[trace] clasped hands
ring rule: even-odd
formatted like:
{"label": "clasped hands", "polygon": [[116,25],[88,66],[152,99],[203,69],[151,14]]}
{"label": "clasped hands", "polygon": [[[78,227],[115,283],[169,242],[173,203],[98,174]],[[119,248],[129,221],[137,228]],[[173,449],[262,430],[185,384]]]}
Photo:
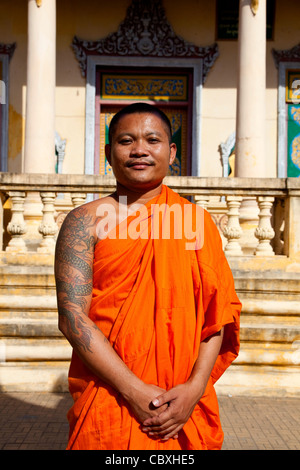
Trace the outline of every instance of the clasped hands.
{"label": "clasped hands", "polygon": [[146,406],[140,401],[138,406],[135,407],[134,411],[141,425],[141,430],[149,435],[149,437],[166,441],[171,438],[177,438],[179,432],[188,420],[193,411],[196,404],[202,396],[199,389],[195,388],[190,382],[178,385],[167,391],[153,385],[144,385],[150,394],[146,393],[147,396],[152,395],[150,402],[148,400]]}

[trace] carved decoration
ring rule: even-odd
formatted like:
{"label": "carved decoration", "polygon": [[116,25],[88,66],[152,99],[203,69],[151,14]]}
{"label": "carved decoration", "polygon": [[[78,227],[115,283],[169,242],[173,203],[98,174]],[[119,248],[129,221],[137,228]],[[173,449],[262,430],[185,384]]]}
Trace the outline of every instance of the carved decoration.
{"label": "carved decoration", "polygon": [[278,67],[280,62],[289,61],[295,61],[299,62],[300,60],[300,42],[299,44],[290,49],[284,50],[278,50],[272,49],[272,53],[275,63],[277,69]]}
{"label": "carved decoration", "polygon": [[190,43],[176,35],[168,21],[161,0],[133,0],[127,11],[126,18],[120,25],[117,31],[98,41],[91,41],[83,40],[75,36],[72,43],[72,47],[79,62],[83,77],[86,75],[86,64],[88,55],[160,57],[171,58],[203,58],[203,83],[205,80],[208,72],[214,63],[219,54],[218,47],[216,43],[211,46],[204,47],[200,47]]}
{"label": "carved decoration", "polygon": [[234,131],[228,138],[225,143],[223,141],[219,146],[219,150],[221,154],[221,157],[223,169],[223,177],[228,177],[229,175],[228,167],[229,161],[229,157],[230,157],[235,146],[236,135]]}
{"label": "carved decoration", "polygon": [[62,139],[58,133],[56,131],[55,134],[55,152],[57,156],[57,173],[61,174],[62,172],[62,167],[65,155],[66,141],[66,139]]}
{"label": "carved decoration", "polygon": [[9,61],[13,55],[14,52],[16,47],[16,43],[14,43],[8,44],[0,43],[0,54],[7,54],[9,57]]}
{"label": "carved decoration", "polygon": [[260,210],[259,215],[259,222],[258,226],[255,231],[255,237],[260,241],[255,251],[255,255],[260,256],[272,256],[275,254],[271,245],[270,241],[274,238],[275,234],[274,230],[271,224],[271,211],[274,201],[274,197],[264,196],[258,196],[258,205]]}
{"label": "carved decoration", "polygon": [[226,196],[226,200],[228,208],[228,214],[227,212],[228,220],[227,224],[224,228],[223,233],[226,238],[227,238],[228,242],[225,248],[225,253],[228,255],[238,256],[242,254],[242,250],[239,241],[242,235],[242,229],[240,225],[239,218],[239,209],[243,198],[240,196]]}

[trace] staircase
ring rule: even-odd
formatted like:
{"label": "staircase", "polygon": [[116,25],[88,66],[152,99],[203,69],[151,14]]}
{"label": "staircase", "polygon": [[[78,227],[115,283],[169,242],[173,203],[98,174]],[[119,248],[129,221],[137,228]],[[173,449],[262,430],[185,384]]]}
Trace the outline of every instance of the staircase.
{"label": "staircase", "polygon": [[1,267],[0,304],[0,391],[67,391],[67,376],[68,366],[71,355],[71,348],[58,329],[55,287],[53,272],[53,268],[49,266],[18,266],[9,265]]}
{"label": "staircase", "polygon": [[[257,272],[252,275],[248,272],[237,272],[233,270],[237,292],[243,304],[241,320],[241,349],[239,357],[218,382],[216,388],[218,394],[247,395],[296,396],[300,389],[300,286],[296,275],[292,273],[281,278],[274,278],[274,273],[264,273],[263,277]],[[57,327],[57,316],[55,286],[52,266],[9,265],[0,267],[0,390],[5,392],[16,391],[66,391],[68,368],[72,349]]]}
{"label": "staircase", "polygon": [[241,319],[241,329],[240,334],[241,346],[240,355],[216,385],[216,389],[219,394],[229,394],[265,396],[299,396],[300,384],[300,288],[299,274],[271,272],[266,271],[260,274],[248,272],[234,276],[236,288],[243,305]]}

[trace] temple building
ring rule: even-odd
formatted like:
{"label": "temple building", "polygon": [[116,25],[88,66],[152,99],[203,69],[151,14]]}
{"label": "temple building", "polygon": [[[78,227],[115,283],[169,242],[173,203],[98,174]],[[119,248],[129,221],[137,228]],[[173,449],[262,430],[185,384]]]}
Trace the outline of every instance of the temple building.
{"label": "temple building", "polygon": [[243,305],[241,324],[241,354],[218,384],[218,393],[244,393],[294,396],[300,389],[300,126],[300,4],[298,0],[185,0],[115,0],[111,2],[99,0],[0,0],[0,257],[0,390],[65,390],[71,349],[57,328],[57,315],[53,267],[55,240],[61,224],[68,211],[92,198],[110,193],[114,187],[114,178],[104,152],[110,120],[117,111],[128,104],[142,100],[160,107],[169,117],[178,153],[165,181],[169,186],[209,211],[218,227]]}

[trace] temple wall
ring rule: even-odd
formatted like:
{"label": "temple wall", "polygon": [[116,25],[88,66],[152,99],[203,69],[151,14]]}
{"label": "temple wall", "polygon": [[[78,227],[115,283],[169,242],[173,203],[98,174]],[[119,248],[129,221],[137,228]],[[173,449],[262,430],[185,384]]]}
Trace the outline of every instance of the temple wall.
{"label": "temple wall", "polygon": [[[87,39],[100,39],[115,31],[125,16],[129,1],[117,0],[112,3],[93,0],[83,3],[78,0],[60,0],[57,4],[56,108],[56,129],[62,138],[67,140],[66,151],[63,169],[65,173],[84,173],[85,105],[85,79],[81,76],[77,60],[71,48],[71,43],[74,35]],[[203,88],[202,103],[201,175],[206,176],[222,176],[222,167],[219,146],[235,129],[236,104],[237,50],[237,41],[218,41],[220,55],[209,73]],[[0,42],[5,43],[17,42],[17,46],[10,64],[9,106],[9,149],[8,170],[12,172],[22,172],[24,165],[24,143],[26,100],[27,15],[27,4],[22,0],[11,2],[2,2],[0,20]],[[299,29],[297,21],[300,15],[300,3],[293,0],[278,2],[275,18],[274,40],[267,42],[267,81],[266,88],[267,150],[266,155],[269,177],[276,177],[277,129],[277,97],[278,73],[271,55],[271,48],[281,49],[290,48],[299,43]],[[175,32],[186,40],[202,46],[210,45],[215,42],[215,2],[206,2],[202,0],[187,0],[184,10],[180,3],[164,0],[167,17]]]}

